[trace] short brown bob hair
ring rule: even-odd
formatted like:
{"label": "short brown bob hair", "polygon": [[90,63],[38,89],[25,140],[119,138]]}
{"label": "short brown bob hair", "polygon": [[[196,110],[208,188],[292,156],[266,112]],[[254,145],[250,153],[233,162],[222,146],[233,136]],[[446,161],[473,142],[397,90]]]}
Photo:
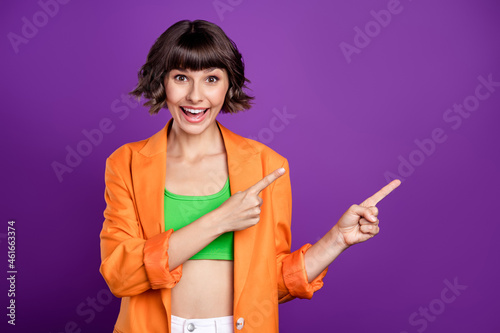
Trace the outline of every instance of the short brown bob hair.
{"label": "short brown bob hair", "polygon": [[141,68],[138,74],[138,86],[129,94],[135,96],[140,100],[141,95],[150,100],[143,105],[150,107],[149,114],[157,114],[161,108],[166,108],[166,94],[164,84],[165,75],[172,69],[187,69],[196,71],[215,67],[226,70],[229,81],[229,86],[221,112],[226,113],[234,113],[251,108],[250,102],[255,98],[246,94],[243,90],[250,81],[244,77],[244,65],[241,55],[233,41],[227,37],[221,28],[210,22],[202,20],[191,21],[187,20],[182,20],[169,27],[156,41],[149,51],[146,62]]}

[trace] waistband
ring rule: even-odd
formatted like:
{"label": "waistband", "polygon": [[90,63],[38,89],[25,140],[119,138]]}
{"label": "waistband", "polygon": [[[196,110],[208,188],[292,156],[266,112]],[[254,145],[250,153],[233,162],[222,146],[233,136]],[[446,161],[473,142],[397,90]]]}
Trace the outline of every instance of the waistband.
{"label": "waistband", "polygon": [[196,319],[187,319],[177,316],[171,315],[171,324],[183,325],[185,324],[189,325],[191,323],[198,327],[212,327],[215,325],[233,325],[233,316],[228,316],[208,318]]}

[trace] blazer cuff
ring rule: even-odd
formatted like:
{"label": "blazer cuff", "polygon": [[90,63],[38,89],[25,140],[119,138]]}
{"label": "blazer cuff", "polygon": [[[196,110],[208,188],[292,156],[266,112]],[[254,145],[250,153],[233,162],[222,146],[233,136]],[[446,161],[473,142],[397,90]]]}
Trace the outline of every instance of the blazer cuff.
{"label": "blazer cuff", "polygon": [[144,263],[147,275],[152,289],[169,288],[173,288],[179,281],[182,275],[182,264],[172,270],[170,270],[168,262],[168,241],[174,229],[169,229],[169,230],[154,236],[146,241],[144,248]]}
{"label": "blazer cuff", "polygon": [[317,276],[314,280],[309,283],[305,266],[305,253],[312,245],[308,243],[305,244],[299,249],[291,253],[283,262],[283,277],[285,285],[289,291],[290,295],[300,298],[311,299],[314,292],[323,287],[323,278],[326,274],[328,270],[328,267]]}

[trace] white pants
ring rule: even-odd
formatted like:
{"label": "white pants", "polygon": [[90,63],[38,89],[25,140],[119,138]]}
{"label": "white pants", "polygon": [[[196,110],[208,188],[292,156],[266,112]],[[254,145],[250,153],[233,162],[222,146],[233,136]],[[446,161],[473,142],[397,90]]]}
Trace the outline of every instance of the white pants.
{"label": "white pants", "polygon": [[187,319],[171,315],[171,333],[234,333],[233,326],[233,316],[228,316],[211,318],[199,319]]}

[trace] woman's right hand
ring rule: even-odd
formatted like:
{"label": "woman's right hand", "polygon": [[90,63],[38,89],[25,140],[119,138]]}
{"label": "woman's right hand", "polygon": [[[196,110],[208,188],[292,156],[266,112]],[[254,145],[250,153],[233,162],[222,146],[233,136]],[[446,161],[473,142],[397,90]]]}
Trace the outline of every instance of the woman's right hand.
{"label": "woman's right hand", "polygon": [[266,176],[254,185],[243,191],[239,191],[235,193],[220,206],[212,212],[223,233],[233,231],[243,230],[255,225],[259,222],[261,209],[260,208],[264,200],[259,195],[261,191],[271,184],[285,173],[285,168],[279,168]]}

